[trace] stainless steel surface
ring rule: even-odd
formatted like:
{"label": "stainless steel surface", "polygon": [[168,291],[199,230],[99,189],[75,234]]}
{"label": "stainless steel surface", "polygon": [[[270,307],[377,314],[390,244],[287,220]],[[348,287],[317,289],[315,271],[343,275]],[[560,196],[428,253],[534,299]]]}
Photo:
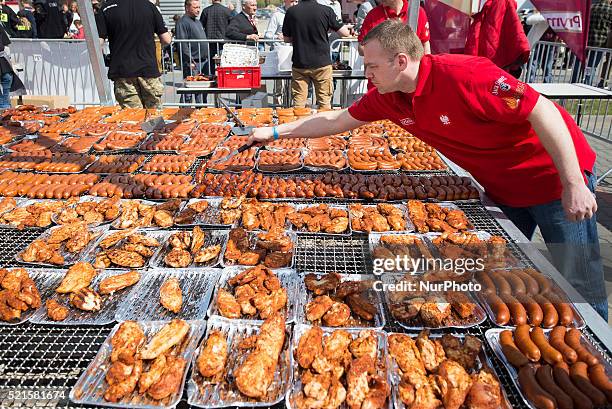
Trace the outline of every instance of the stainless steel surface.
{"label": "stainless steel surface", "polygon": [[[205,263],[198,263],[194,262],[195,256],[189,249],[185,249],[191,253],[191,261],[189,265],[184,267],[185,268],[196,269],[217,267],[220,261],[221,256],[221,252],[227,240],[227,231],[203,230],[205,236],[202,249],[206,249],[208,247],[218,245],[219,247],[219,253],[211,260]],[[160,239],[160,248],[150,260],[150,266],[156,268],[167,269],[171,270],[175,268],[166,263],[165,258],[173,248],[169,241],[174,234],[182,232],[192,232],[192,230],[172,230],[170,231],[165,231],[163,236]]]}
{"label": "stainless steel surface", "polygon": [[[519,392],[523,400],[528,407],[532,409],[536,407],[528,400],[519,386],[518,379],[518,371],[508,362],[503,353],[499,341],[500,333],[505,329],[496,328],[485,331],[485,342],[487,342],[499,360],[503,363],[505,368],[508,372],[512,381]],[[583,336],[581,339],[581,344],[585,346],[593,355],[597,357],[604,366],[605,370],[608,374],[612,372],[612,361],[610,357],[604,354],[602,354],[600,350],[590,343],[588,339]],[[548,334],[550,331],[548,330],[544,333]]]}
{"label": "stainless steel surface", "polygon": [[[67,250],[65,245],[66,241],[63,240],[58,251],[64,258],[64,262],[60,265],[56,265],[46,262],[35,261],[29,262],[24,261],[22,256],[23,251],[16,254],[15,256],[15,260],[23,264],[46,267],[57,268],[68,267],[82,260],[83,255],[91,251],[95,246],[98,240],[106,234],[109,229],[109,225],[102,225],[96,227],[88,228],[90,235],[90,240],[83,248],[83,249],[77,252],[70,252]],[[47,240],[53,231],[53,230],[63,227],[61,226],[56,226],[43,232],[36,240]]]}
{"label": "stainless steel surface", "polygon": [[[57,273],[45,272],[50,276],[43,287],[38,289],[41,291],[42,305],[35,313],[30,320],[34,324],[40,324],[66,326],[85,325],[107,325],[115,322],[115,314],[120,304],[126,300],[134,296],[133,291],[136,286],[131,286],[110,294],[103,295],[99,294],[101,301],[101,307],[99,311],[83,311],[73,306],[70,302],[71,294],[60,294],[55,291],[63,279],[67,271]],[[50,319],[47,313],[46,301],[53,299],[60,304],[68,308],[68,314],[66,319],[62,321],[54,321]],[[106,278],[129,271],[130,270],[110,270],[99,273],[93,280],[89,287],[98,293],[99,282]]]}
{"label": "stainless steel surface", "polygon": [[[389,370],[389,366],[387,346],[387,337],[385,333],[380,331],[372,330],[377,340],[376,375],[380,376],[387,381],[388,385],[391,385],[391,374]],[[299,409],[294,402],[295,396],[303,390],[302,386],[302,375],[305,371],[298,365],[293,365],[293,384],[291,388],[287,393],[285,401],[287,409]],[[294,327],[293,340],[291,347],[292,354],[295,354],[301,337],[312,327],[308,325],[297,325]],[[346,329],[353,339],[357,338],[362,330],[358,329]],[[323,334],[325,338],[338,329],[330,328],[323,328]],[[386,401],[383,407],[385,409],[391,409],[393,405],[391,396],[389,396]],[[337,409],[348,409],[349,405],[344,401]]]}

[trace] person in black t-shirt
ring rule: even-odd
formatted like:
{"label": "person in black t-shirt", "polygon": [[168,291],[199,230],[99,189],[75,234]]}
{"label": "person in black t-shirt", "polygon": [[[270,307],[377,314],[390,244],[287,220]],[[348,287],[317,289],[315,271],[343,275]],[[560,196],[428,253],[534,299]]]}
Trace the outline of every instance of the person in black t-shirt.
{"label": "person in black t-shirt", "polygon": [[171,42],[170,34],[157,7],[148,0],[111,0],[102,7],[103,23],[99,29],[100,38],[108,38],[110,49],[110,60],[108,76],[114,83],[114,94],[121,107],[150,108],[160,107],[163,85],[160,79],[161,74],[157,65],[154,34],[157,34],[163,46]]}
{"label": "person in black t-shirt", "polygon": [[62,12],[61,5],[58,0],[44,0],[35,2],[36,9],[35,16],[38,26],[38,34],[40,39],[59,39],[64,38],[67,30]]}
{"label": "person in black t-shirt", "polygon": [[293,43],[292,70],[292,81],[291,85],[293,105],[297,107],[304,107],[307,99],[309,83],[313,82],[318,107],[327,109],[331,108],[331,101],[333,94],[333,73],[328,35],[329,30],[335,31],[344,38],[350,35],[350,29],[339,21],[333,9],[329,7],[318,4],[316,0],[301,0],[299,4],[287,10],[282,30],[285,42]]}

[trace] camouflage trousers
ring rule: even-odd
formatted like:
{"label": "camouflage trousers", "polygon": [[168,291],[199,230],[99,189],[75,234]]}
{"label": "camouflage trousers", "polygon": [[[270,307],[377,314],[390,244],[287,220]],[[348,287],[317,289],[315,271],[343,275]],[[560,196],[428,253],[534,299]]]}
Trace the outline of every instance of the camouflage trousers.
{"label": "camouflage trousers", "polygon": [[152,78],[134,77],[132,78],[118,78],[114,80],[114,94],[117,101],[122,108],[128,107],[131,108],[157,108],[161,106],[161,97],[163,93],[163,85],[160,78]]}

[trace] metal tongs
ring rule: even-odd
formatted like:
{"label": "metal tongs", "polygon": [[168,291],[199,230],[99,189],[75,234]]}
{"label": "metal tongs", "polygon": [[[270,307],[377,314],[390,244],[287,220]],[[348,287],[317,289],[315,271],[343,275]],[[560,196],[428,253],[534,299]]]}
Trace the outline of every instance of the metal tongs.
{"label": "metal tongs", "polygon": [[[221,98],[218,98],[218,100],[224,108],[233,118],[238,125],[238,127],[233,127],[231,130],[232,134],[239,136],[244,136],[249,135],[251,131],[254,127],[250,126],[249,127],[245,126],[242,122],[229,107],[225,104]],[[227,161],[236,155],[240,153],[245,151],[251,147],[251,143],[247,143],[234,150],[229,150],[228,154],[220,158],[210,162],[214,164]],[[230,133],[221,143],[221,144],[225,143],[231,136]]]}
{"label": "metal tongs", "polygon": [[[165,124],[165,122],[162,116],[157,116],[142,123],[141,125],[141,129],[147,133],[151,133],[155,131],[156,130],[161,129]],[[147,113],[148,115],[148,110]]]}
{"label": "metal tongs", "polygon": [[221,97],[218,97],[218,101],[226,111],[233,119],[238,126],[235,126],[231,128],[232,133],[237,136],[244,136],[249,135],[251,131],[254,127],[252,126],[245,126],[243,122],[240,119],[228,106],[222,99]]}

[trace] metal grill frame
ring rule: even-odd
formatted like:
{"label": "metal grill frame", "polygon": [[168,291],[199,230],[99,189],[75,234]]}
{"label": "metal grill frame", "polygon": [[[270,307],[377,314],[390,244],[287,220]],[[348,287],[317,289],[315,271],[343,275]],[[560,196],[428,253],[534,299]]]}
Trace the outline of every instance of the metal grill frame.
{"label": "metal grill frame", "polygon": [[[75,327],[46,326],[27,323],[17,326],[0,326],[0,399],[3,407],[77,407],[68,400],[70,390],[77,380],[80,374],[90,364],[113,326],[87,327],[83,326]],[[28,399],[28,396],[44,398],[42,399]]]}
{"label": "metal grill frame", "polygon": [[[76,405],[69,401],[68,394],[82,372],[93,358],[112,329],[112,325],[92,327],[88,326],[51,326],[26,323],[18,326],[0,326],[0,399],[2,407],[93,407]],[[336,272],[347,274],[373,274],[373,263],[368,247],[368,235],[354,232],[351,236],[344,237],[308,234],[299,234],[295,249],[295,268],[300,274],[307,271],[322,273]],[[456,201],[457,206],[464,211],[477,230],[482,230],[505,238],[512,253],[527,266],[538,267],[519,246],[515,239],[485,207],[481,201]],[[484,339],[484,331],[495,326],[488,318],[483,324],[467,329],[452,329],[434,330],[439,333],[461,333],[479,336],[512,406],[520,409],[526,407],[503,366]],[[21,230],[0,227],[0,267],[16,267],[14,255],[23,249],[45,230],[40,228]],[[422,172],[418,171],[397,171],[390,174],[422,176],[466,175],[440,154],[440,156],[450,166],[446,170]],[[408,332],[398,325],[389,313],[387,305],[383,302],[386,324],[383,330],[391,332]],[[58,393],[60,398],[9,399],[9,392],[32,392],[32,396]],[[599,350],[609,352],[588,327],[582,331]],[[307,204],[328,203],[346,204],[365,201],[325,199],[307,200]],[[193,177],[206,159],[198,157],[187,173]],[[280,177],[310,176],[324,172],[301,171],[285,174]],[[120,153],[145,155],[145,163],[158,153],[144,153],[134,149]],[[178,408],[188,407],[185,392]],[[286,407],[283,401],[271,407],[277,409]],[[91,151],[94,155],[99,156],[111,153]],[[340,173],[356,173],[349,170]],[[134,174],[143,173],[139,169]]]}

